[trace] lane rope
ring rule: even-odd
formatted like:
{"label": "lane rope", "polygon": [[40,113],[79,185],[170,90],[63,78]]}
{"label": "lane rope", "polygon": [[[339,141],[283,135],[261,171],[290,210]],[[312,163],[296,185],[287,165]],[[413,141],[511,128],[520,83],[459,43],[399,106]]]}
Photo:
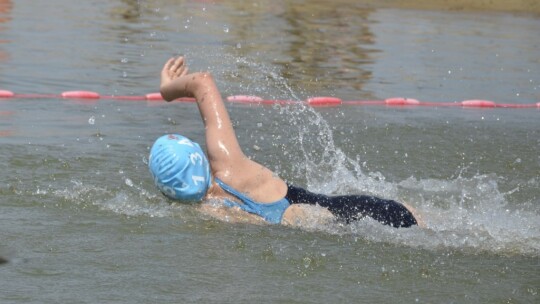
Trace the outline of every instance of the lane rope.
{"label": "lane rope", "polygon": [[[339,98],[326,96],[311,97],[304,101],[282,100],[269,100],[258,96],[246,95],[235,95],[226,97],[227,102],[236,103],[266,105],[270,105],[277,104],[284,105],[304,103],[314,107],[332,107],[345,105],[374,106],[378,105],[389,106],[413,107],[417,106],[432,107],[453,107],[476,108],[540,108],[540,102],[523,104],[507,103],[498,103],[493,101],[477,99],[466,100],[459,102],[436,102],[420,101],[416,99],[399,97],[388,98],[384,100],[351,100],[345,101]],[[160,93],[151,93],[144,95],[137,96],[125,95],[102,95],[96,92],[79,90],[75,91],[66,91],[59,94],[18,94],[8,90],[0,90],[0,99],[71,99],[94,100],[102,99],[132,101],[164,101]],[[174,101],[183,102],[195,102],[195,98],[180,98]]]}

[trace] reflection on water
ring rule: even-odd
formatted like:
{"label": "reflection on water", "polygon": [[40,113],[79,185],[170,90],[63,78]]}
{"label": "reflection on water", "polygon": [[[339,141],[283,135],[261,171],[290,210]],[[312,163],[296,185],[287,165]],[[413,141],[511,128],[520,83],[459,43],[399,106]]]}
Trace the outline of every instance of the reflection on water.
{"label": "reflection on water", "polygon": [[371,74],[364,66],[372,62],[369,54],[374,51],[370,48],[374,38],[369,28],[368,17],[372,10],[358,3],[331,6],[325,1],[312,1],[306,2],[286,1],[281,5],[273,4],[246,6],[233,2],[235,12],[229,20],[231,29],[227,36],[227,42],[237,48],[235,54],[248,57],[274,56],[271,62],[280,68],[280,76],[286,79],[293,88],[312,94],[333,94],[337,91],[361,91],[363,83],[368,80]]}
{"label": "reflection on water", "polygon": [[[1,33],[5,30],[6,30],[4,23],[8,23],[11,19],[11,12],[13,5],[11,1],[12,0],[0,0],[0,33]],[[10,41],[3,38],[0,38],[0,62],[7,60],[9,55],[5,51],[3,47],[3,44],[9,43]]]}
{"label": "reflection on water", "polygon": [[540,14],[540,2],[536,1],[518,0],[493,0],[489,1],[473,0],[454,0],[450,1],[444,0],[403,0],[387,1],[387,3],[380,3],[383,1],[369,0],[368,1],[379,5],[396,8],[439,10],[462,11],[501,11],[521,13],[529,13]]}
{"label": "reflection on water", "polygon": [[[291,2],[286,6],[286,10],[281,17],[291,26],[284,34],[290,40],[284,53],[290,57],[277,62],[286,71],[283,75],[293,83],[309,92],[321,92],[318,94],[333,94],[337,91],[349,90],[362,91],[362,85],[370,78],[371,72],[363,66],[372,62],[369,47],[372,43],[374,38],[366,22],[371,10],[354,4],[343,6],[337,5],[329,8],[326,3],[311,4]],[[335,79],[341,80],[336,84]]]}
{"label": "reflection on water", "polygon": [[[10,0],[0,0],[0,73],[8,73],[8,70],[4,68],[5,66],[4,62],[9,60],[10,58],[9,52],[6,52],[5,45],[11,43],[11,41],[4,38],[5,36],[4,32],[9,28],[9,23],[11,20],[11,12],[13,5]],[[2,111],[2,108],[0,106],[0,138],[5,137],[12,136],[14,132],[12,128],[10,123],[6,123],[6,121],[10,121],[13,116],[14,111]],[[6,125],[10,128],[4,129]],[[0,85],[0,91],[2,88],[0,83]]]}
{"label": "reflection on water", "polygon": [[[140,3],[140,1],[134,0],[122,0],[115,4],[115,6],[110,8],[110,17],[115,20],[119,20],[117,19],[120,18],[126,22],[131,23],[139,23],[141,19],[142,11],[144,8]],[[122,23],[117,23],[118,26],[125,25]]]}

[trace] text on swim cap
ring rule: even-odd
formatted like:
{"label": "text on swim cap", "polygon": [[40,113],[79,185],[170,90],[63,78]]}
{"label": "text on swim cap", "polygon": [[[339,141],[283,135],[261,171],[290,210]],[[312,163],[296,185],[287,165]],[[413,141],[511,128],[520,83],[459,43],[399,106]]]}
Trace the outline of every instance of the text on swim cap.
{"label": "text on swim cap", "polygon": [[193,142],[187,138],[183,138],[177,142],[179,143],[177,144],[182,144],[187,145],[191,147],[194,147]]}

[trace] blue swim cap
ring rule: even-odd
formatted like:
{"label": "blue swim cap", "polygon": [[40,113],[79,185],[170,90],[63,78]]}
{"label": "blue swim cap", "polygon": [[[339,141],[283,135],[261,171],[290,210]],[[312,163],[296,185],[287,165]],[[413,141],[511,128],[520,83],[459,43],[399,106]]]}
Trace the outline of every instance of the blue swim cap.
{"label": "blue swim cap", "polygon": [[169,198],[185,202],[198,202],[205,196],[211,182],[210,170],[208,161],[204,153],[198,144],[183,136],[175,134],[169,134],[158,138],[152,147],[150,152],[149,163],[149,168],[157,187]]}

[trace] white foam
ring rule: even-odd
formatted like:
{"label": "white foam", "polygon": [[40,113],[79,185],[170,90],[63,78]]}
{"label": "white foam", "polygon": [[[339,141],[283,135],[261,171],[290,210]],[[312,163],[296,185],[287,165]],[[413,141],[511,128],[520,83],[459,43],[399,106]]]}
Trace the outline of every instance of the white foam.
{"label": "white foam", "polygon": [[[355,160],[347,156],[334,144],[330,127],[319,113],[309,108],[283,111],[293,120],[301,120],[303,124],[293,124],[298,126],[298,147],[302,153],[304,160],[296,166],[297,178],[308,180],[308,190],[330,194],[369,194],[405,202],[413,206],[421,214],[427,228],[397,229],[382,225],[370,219],[365,219],[344,227],[339,225],[321,227],[321,230],[331,233],[351,233],[369,241],[390,243],[434,250],[441,249],[508,254],[540,255],[540,217],[534,208],[523,208],[525,204],[518,206],[508,204],[506,197],[517,190],[513,189],[504,193],[499,190],[499,182],[504,179],[494,174],[476,174],[470,178],[462,175],[447,179],[419,179],[412,177],[396,182],[388,181],[381,172],[363,172],[360,160]],[[306,119],[307,115],[315,118]],[[533,184],[538,181],[528,181]]]}

